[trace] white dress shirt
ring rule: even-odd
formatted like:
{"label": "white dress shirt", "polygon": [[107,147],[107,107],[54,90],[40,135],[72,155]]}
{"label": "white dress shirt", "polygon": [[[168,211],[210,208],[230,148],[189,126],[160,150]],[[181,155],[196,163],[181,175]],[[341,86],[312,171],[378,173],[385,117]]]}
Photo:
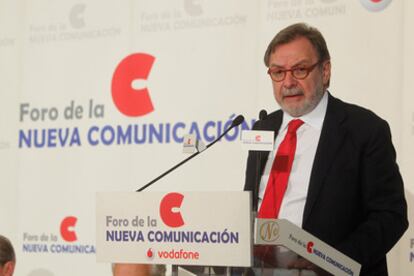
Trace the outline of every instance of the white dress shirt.
{"label": "white dress shirt", "polygon": [[270,153],[260,182],[258,209],[259,211],[263,199],[273,162],[279,146],[286,134],[289,122],[294,119],[301,119],[304,123],[297,131],[297,143],[296,150],[291,172],[288,181],[288,185],[281,204],[278,218],[284,218],[302,228],[303,213],[306,201],[310,178],[311,173],[316,152],[327,107],[328,95],[326,91],[321,100],[313,111],[301,117],[295,118],[284,112],[282,123],[275,141],[274,148]]}

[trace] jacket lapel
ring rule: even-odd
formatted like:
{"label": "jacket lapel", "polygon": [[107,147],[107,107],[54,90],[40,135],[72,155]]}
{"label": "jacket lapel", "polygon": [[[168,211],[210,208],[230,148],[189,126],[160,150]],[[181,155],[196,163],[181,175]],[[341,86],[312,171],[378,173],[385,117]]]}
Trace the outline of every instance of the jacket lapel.
{"label": "jacket lapel", "polygon": [[303,221],[302,226],[306,225],[307,220],[317,199],[319,193],[324,184],[324,180],[329,172],[330,166],[334,161],[336,154],[342,144],[346,134],[344,129],[341,125],[345,118],[345,111],[342,102],[329,94],[327,110],[325,117],[317,150],[313,164],[305,207],[303,217]]}

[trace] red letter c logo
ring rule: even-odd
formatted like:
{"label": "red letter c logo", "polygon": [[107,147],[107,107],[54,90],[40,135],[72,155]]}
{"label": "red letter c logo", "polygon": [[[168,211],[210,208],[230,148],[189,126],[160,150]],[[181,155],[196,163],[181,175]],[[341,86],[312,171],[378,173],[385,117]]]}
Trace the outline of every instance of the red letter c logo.
{"label": "red letter c logo", "polygon": [[75,227],[77,220],[77,218],[72,216],[70,216],[63,219],[60,226],[60,232],[63,239],[68,242],[72,242],[77,240],[77,237],[75,232],[73,228]]}
{"label": "red letter c logo", "polygon": [[313,252],[313,248],[314,244],[313,242],[308,242],[307,247],[307,251],[308,253],[312,253]]}
{"label": "red letter c logo", "polygon": [[179,208],[181,205],[184,198],[185,197],[181,194],[177,193],[169,193],[161,200],[160,207],[160,214],[161,218],[166,225],[172,227],[179,227],[184,225],[184,221],[179,211],[175,212],[174,213],[173,208]]}
{"label": "red letter c logo", "polygon": [[131,86],[134,80],[147,80],[155,58],[149,54],[141,53],[136,53],[128,56],[121,61],[114,72],[112,82],[112,97],[115,105],[122,114],[132,117],[142,116],[153,111],[154,110],[152,102],[147,88],[135,89]]}

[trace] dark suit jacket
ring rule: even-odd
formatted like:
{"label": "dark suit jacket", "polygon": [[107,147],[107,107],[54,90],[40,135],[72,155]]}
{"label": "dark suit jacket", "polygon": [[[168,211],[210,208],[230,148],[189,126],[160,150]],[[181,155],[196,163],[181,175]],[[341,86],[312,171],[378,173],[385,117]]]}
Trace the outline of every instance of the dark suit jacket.
{"label": "dark suit jacket", "polygon": [[[388,123],[370,111],[355,105],[347,104],[329,95],[327,111],[313,165],[303,217],[303,229],[311,233],[355,260],[362,264],[361,275],[388,275],[385,255],[394,245],[408,227],[407,210],[402,179],[396,161],[396,154],[392,144],[390,131]],[[256,191],[259,178],[256,172],[261,176],[267,160],[268,152],[261,152],[250,151],[248,158],[246,176],[245,190]],[[282,122],[283,112],[279,110],[272,113],[263,121],[255,124],[254,129],[273,130],[276,136]],[[254,193],[254,206],[258,203]]]}

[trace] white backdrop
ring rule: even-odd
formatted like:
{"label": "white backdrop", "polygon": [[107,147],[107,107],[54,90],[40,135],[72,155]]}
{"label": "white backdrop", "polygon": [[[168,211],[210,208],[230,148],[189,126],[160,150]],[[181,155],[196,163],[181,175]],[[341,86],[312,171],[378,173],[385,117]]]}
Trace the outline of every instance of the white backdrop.
{"label": "white backdrop", "polygon": [[[390,123],[410,205],[414,206],[414,174],[411,168],[414,163],[414,103],[411,65],[414,61],[413,16],[414,4],[407,0],[378,1],[362,0],[131,0],[114,1],[104,0],[60,1],[54,0],[0,0],[0,218],[0,233],[11,238],[16,247],[18,258],[16,275],[40,276],[49,275],[110,275],[110,265],[96,263],[94,254],[95,234],[95,191],[133,191],[184,158],[180,139],[186,133],[199,131],[201,139],[208,142],[223,130],[231,115],[242,113],[247,119],[248,128],[260,109],[275,110],[277,106],[272,95],[271,84],[262,61],[267,44],[280,29],[294,22],[304,21],[319,28],[326,38],[332,57],[333,74],[330,91],[337,97],[372,109]],[[237,142],[237,132],[232,132],[225,140],[153,186],[149,190],[240,190],[243,186],[246,154]],[[111,85],[115,70],[122,59],[137,53],[154,56],[153,65],[143,64],[149,73],[148,77],[143,77],[131,67],[136,77],[142,80],[132,82],[133,89],[147,90],[154,109],[151,113],[136,117],[125,116],[114,104]],[[390,275],[408,275],[414,266],[413,231],[413,226],[389,255]],[[70,215],[76,218],[76,224],[67,229],[76,233],[76,240],[68,241],[67,231],[60,232],[61,222]],[[116,136],[131,130],[131,142],[117,144]],[[69,112],[71,103],[83,112]],[[43,120],[39,117],[43,109],[47,111]],[[136,102],[138,109],[143,102]]]}

